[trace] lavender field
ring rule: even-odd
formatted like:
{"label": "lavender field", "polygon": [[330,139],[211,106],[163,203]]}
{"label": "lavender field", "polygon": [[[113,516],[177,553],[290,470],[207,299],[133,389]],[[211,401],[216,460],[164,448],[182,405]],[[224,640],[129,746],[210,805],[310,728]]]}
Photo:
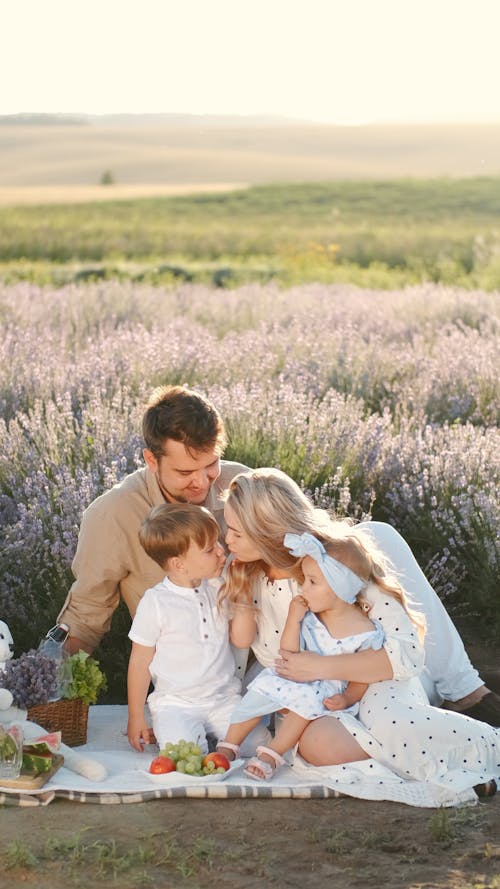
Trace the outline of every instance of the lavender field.
{"label": "lavender field", "polygon": [[[431,284],[389,292],[360,290],[346,285],[306,285],[287,290],[251,285],[232,291],[191,284],[171,289],[111,281],[49,290],[22,283],[0,288],[0,518],[1,522],[0,587],[2,618],[9,622],[19,651],[35,644],[55,617],[71,582],[70,566],[82,511],[93,498],[141,463],[140,424],[144,403],[154,385],[184,382],[210,395],[227,422],[230,443],[226,456],[252,466],[272,464],[290,473],[321,505],[359,520],[367,516],[391,522],[403,533],[452,614],[482,621],[492,633],[500,628],[498,603],[499,525],[499,293],[462,291]],[[112,650],[115,629],[103,645]]]}

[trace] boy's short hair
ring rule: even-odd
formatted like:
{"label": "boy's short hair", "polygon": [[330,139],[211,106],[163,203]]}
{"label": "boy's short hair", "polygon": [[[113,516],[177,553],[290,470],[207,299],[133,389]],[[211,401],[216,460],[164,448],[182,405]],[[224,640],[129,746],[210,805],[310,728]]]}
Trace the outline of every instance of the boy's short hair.
{"label": "boy's short hair", "polygon": [[200,549],[213,544],[217,541],[220,531],[219,527],[213,515],[204,507],[189,503],[166,503],[154,507],[142,522],[139,532],[139,539],[142,546],[148,555],[164,569],[169,558],[176,556],[184,556],[192,542],[196,543]]}
{"label": "boy's short hair", "polygon": [[223,421],[216,409],[211,402],[199,393],[182,386],[162,386],[154,390],[149,400],[142,422],[143,437],[147,448],[152,452],[157,460],[162,456],[165,440],[170,439],[183,443],[188,451],[207,451],[213,447],[219,456],[223,453],[226,443],[226,436]]}

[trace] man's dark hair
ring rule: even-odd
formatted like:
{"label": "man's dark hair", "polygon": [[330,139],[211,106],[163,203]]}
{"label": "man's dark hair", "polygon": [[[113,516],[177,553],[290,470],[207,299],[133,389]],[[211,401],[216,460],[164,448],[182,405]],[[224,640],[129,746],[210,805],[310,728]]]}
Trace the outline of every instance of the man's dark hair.
{"label": "man's dark hair", "polygon": [[214,448],[220,457],[227,443],[223,422],[215,407],[201,394],[181,386],[164,386],[154,390],[149,401],[142,423],[143,436],[146,446],[158,460],[162,456],[165,440],[170,439],[183,443],[188,451],[207,451]]}

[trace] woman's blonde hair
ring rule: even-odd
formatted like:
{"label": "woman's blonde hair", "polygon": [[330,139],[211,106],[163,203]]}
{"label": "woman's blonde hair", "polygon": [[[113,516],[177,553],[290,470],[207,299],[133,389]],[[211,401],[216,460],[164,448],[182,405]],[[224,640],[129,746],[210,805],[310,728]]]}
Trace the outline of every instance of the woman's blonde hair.
{"label": "woman's blonde hair", "polygon": [[258,579],[268,566],[292,572],[292,576],[300,581],[302,577],[300,566],[301,559],[292,556],[283,544],[284,534],[288,531],[302,533],[306,531],[317,536],[320,528],[325,529],[330,521],[328,514],[321,510],[317,510],[295,482],[279,469],[262,468],[239,474],[234,477],[225,493],[226,503],[230,506],[243,530],[255,544],[260,556],[255,562],[232,561],[228,567],[226,580],[219,594],[219,601],[226,600],[230,603],[249,606],[253,600],[253,589]]}
{"label": "woman's blonde hair", "polygon": [[225,495],[226,501],[235,514],[243,531],[254,543],[260,558],[253,562],[230,561],[225,582],[219,594],[219,599],[237,607],[254,607],[254,590],[263,572],[270,567],[288,571],[300,584],[303,580],[300,558],[293,557],[282,541],[286,533],[310,533],[323,543],[328,553],[351,569],[367,583],[371,582],[398,600],[419,629],[425,626],[422,615],[410,608],[407,597],[387,559],[366,534],[353,526],[349,520],[332,519],[326,511],[317,509],[300,488],[289,476],[277,469],[263,468],[239,474],[231,482]]}

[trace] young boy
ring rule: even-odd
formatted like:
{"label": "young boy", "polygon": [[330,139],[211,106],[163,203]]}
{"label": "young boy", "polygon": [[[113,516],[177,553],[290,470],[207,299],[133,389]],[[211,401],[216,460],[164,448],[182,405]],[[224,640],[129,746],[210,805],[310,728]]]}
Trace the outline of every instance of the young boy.
{"label": "young boy", "polygon": [[[161,749],[168,742],[176,743],[182,739],[198,744],[204,753],[208,752],[207,733],[223,738],[229,725],[230,714],[241,698],[234,657],[229,641],[229,625],[227,617],[218,609],[216,600],[225,558],[223,548],[218,542],[219,528],[212,514],[203,507],[189,503],[166,503],[152,509],[141,525],[139,537],[145,552],[160,565],[166,575],[163,581],[146,591],[138,606],[129,634],[132,644],[128,673],[128,740],[136,750],[142,751],[143,745],[157,741]],[[155,688],[147,700],[153,723],[153,731],[147,726],[144,707],[151,679]]]}

